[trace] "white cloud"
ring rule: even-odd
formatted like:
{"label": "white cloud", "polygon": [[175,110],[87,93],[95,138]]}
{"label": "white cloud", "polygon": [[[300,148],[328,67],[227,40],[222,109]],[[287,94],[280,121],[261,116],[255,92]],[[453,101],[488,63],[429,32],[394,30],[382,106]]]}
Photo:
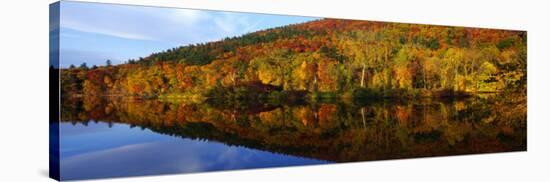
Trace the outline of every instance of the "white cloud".
{"label": "white cloud", "polygon": [[217,27],[218,28],[222,30],[226,33],[232,33],[234,32],[236,28],[235,27],[235,23],[229,19],[231,19],[231,17],[227,17],[225,18],[215,18],[214,21]]}
{"label": "white cloud", "polygon": [[[79,64],[84,61],[96,64],[102,64],[105,59],[118,60],[125,60],[149,55],[151,53],[174,47],[220,40],[226,37],[233,37],[263,29],[295,22],[303,21],[303,18],[295,17],[296,18],[273,15],[214,11],[134,6],[105,4],[76,2],[64,2],[61,11],[60,25],[63,44],[67,48],[77,50],[100,52],[111,52],[109,57],[78,53],[63,52],[63,63],[71,64]],[[98,36],[89,34],[97,34]]]}
{"label": "white cloud", "polygon": [[189,44],[215,40],[219,40],[225,37],[235,36],[255,31],[266,15],[255,15],[231,12],[218,12],[203,10],[160,8],[116,5],[92,4],[70,2],[65,3],[61,11],[61,28],[68,28],[83,32],[100,34],[115,37],[127,39]]}
{"label": "white cloud", "polygon": [[251,20],[249,17],[242,14],[232,13],[228,12],[224,12],[219,16],[213,18],[213,21],[217,27],[219,29],[223,30],[225,34],[233,35],[247,33],[255,30],[258,24],[262,22],[262,19],[255,20]]}
{"label": "white cloud", "polygon": [[132,32],[122,30],[118,29],[113,29],[109,27],[101,26],[95,26],[82,21],[78,21],[68,18],[63,20],[61,23],[61,27],[64,28],[68,28],[84,32],[101,34],[111,36],[122,38],[140,40],[157,40],[152,37],[143,34]]}
{"label": "white cloud", "polygon": [[179,9],[175,9],[170,14],[169,18],[173,21],[177,23],[182,23],[186,25],[192,25],[197,23],[202,20],[204,20],[208,18],[208,14],[205,13],[199,10]]}
{"label": "white cloud", "polygon": [[276,15],[255,14],[201,10],[149,7],[121,5],[99,4],[76,2],[65,2],[61,9],[61,28],[68,28],[83,32],[94,33],[127,39],[138,40],[145,40],[175,44],[185,44],[196,43],[214,40],[219,40],[225,37],[237,36],[242,34],[277,25],[283,25],[287,23],[277,21],[280,17]]}

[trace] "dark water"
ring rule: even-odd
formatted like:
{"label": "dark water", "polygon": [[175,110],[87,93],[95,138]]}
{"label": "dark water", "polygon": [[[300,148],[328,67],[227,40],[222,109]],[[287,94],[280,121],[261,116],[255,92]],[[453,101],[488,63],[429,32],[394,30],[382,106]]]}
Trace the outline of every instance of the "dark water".
{"label": "dark water", "polygon": [[223,106],[219,104],[179,101],[143,100],[127,98],[110,98],[89,97],[80,99],[64,99],[62,103],[62,120],[60,127],[61,175],[63,180],[197,172],[331,163],[436,156],[515,151],[526,151],[526,105],[524,101],[510,103],[496,97],[455,100],[375,101],[340,101],[309,103],[277,104],[242,104]]}

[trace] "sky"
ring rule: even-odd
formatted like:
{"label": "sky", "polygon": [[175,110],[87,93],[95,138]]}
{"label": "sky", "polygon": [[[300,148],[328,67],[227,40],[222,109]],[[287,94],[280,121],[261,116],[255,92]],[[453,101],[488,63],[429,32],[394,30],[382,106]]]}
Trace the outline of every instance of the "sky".
{"label": "sky", "polygon": [[[134,59],[147,56],[155,52],[159,52],[171,48],[190,44],[214,41],[228,37],[237,36],[260,30],[314,20],[318,18],[294,16],[274,15],[217,11],[182,9],[121,5],[65,1],[61,3],[59,26],[59,33],[60,67],[68,67],[72,64],[77,66],[84,62],[89,66],[96,65],[105,65],[106,60],[111,60],[113,64],[123,63],[129,59]],[[50,34],[55,34],[55,28],[50,27]]]}
{"label": "sky", "polygon": [[60,162],[63,180],[77,179],[100,178],[177,173],[183,173],[237,169],[275,167],[331,163],[326,161],[258,150],[241,146],[229,145],[213,140],[193,139],[186,137],[171,136],[154,132],[149,129],[143,129],[139,127],[132,127],[127,124],[101,122],[89,122],[85,125],[81,123],[76,124],[60,123]]}

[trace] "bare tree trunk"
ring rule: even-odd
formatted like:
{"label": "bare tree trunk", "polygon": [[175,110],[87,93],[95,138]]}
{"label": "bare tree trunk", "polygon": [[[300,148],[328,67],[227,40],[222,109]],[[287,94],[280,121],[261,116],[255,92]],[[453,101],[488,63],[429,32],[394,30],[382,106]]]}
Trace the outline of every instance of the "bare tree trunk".
{"label": "bare tree trunk", "polygon": [[455,89],[455,85],[457,90],[459,89],[459,85],[457,84],[459,84],[457,80],[458,76],[457,78],[458,74],[458,63],[457,65],[456,60],[453,60],[454,68],[453,83],[453,92]]}
{"label": "bare tree trunk", "polygon": [[426,69],[424,67],[425,66],[421,66],[423,67],[423,74],[422,73],[423,77],[423,82],[424,88],[426,91],[427,87],[427,83],[426,74],[427,76]]}
{"label": "bare tree trunk", "polygon": [[365,72],[366,66],[364,62],[362,65],[361,81],[361,87],[364,88],[364,84]]}
{"label": "bare tree trunk", "polygon": [[361,107],[361,111],[363,126],[363,127],[366,131],[366,126],[365,111],[364,110],[366,109],[362,108]]}
{"label": "bare tree trunk", "polygon": [[236,84],[236,73],[232,72],[231,74],[230,72],[230,78],[233,84],[234,87]]}
{"label": "bare tree trunk", "polygon": [[317,81],[317,74],[314,75],[313,88],[315,92],[316,92],[318,88]]}

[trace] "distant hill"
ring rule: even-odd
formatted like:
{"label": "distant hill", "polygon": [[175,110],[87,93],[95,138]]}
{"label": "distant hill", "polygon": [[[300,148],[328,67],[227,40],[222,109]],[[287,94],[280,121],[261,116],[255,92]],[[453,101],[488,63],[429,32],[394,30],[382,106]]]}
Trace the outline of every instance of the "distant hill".
{"label": "distant hill", "polygon": [[152,54],[147,57],[129,61],[125,64],[99,67],[91,69],[86,66],[61,70],[62,91],[64,95],[130,95],[152,97],[224,97],[228,95],[236,97],[248,94],[246,84],[262,85],[281,88],[269,92],[306,92],[315,97],[388,97],[442,96],[457,93],[498,92],[507,90],[526,91],[526,45],[527,34],[523,31],[517,31],[425,25],[330,19],[323,19],[303,23],[284,26],[251,33],[218,41],[184,46]]}

